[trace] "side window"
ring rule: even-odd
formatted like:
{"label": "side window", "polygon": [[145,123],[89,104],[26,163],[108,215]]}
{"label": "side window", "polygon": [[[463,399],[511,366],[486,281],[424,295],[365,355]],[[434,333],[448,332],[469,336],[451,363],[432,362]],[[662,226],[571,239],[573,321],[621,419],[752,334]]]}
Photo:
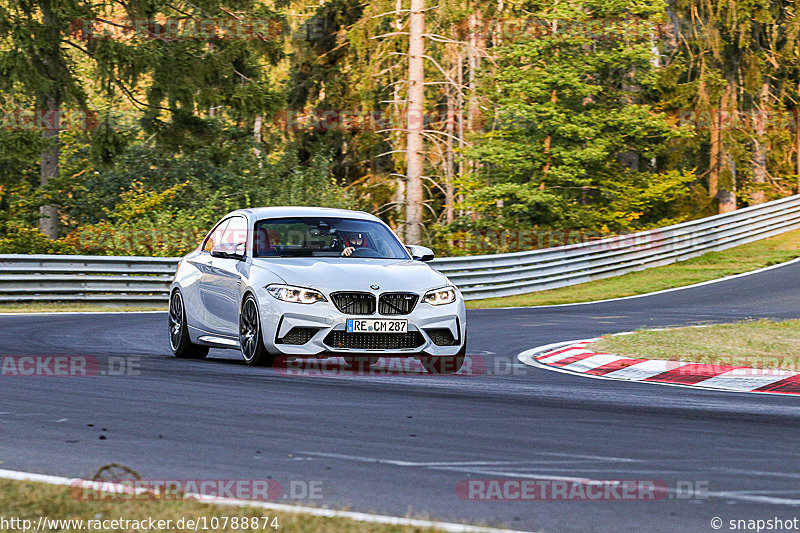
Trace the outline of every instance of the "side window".
{"label": "side window", "polygon": [[241,244],[246,244],[248,240],[248,228],[246,218],[239,216],[231,217],[231,221],[225,229],[222,238],[222,242],[231,245],[231,249]]}
{"label": "side window", "polygon": [[222,242],[222,238],[227,227],[231,220],[230,218],[224,220],[217,225],[208,236],[204,242],[202,250],[206,252],[210,252],[213,247],[221,242]]}

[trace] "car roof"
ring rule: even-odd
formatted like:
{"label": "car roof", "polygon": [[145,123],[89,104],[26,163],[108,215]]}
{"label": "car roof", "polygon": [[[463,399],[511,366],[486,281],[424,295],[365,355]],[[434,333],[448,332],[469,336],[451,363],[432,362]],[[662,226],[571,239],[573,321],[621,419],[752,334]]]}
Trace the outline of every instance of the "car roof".
{"label": "car roof", "polygon": [[342,209],[300,206],[277,206],[275,207],[262,207],[242,209],[232,212],[228,216],[239,213],[247,215],[252,220],[257,220],[267,218],[302,217],[343,217],[367,220],[381,220],[371,214],[361,211]]}

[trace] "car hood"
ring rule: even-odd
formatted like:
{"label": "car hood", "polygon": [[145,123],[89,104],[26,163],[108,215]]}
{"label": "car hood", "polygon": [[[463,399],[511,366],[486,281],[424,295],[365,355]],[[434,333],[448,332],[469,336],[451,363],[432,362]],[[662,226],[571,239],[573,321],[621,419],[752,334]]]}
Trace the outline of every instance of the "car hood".
{"label": "car hood", "polygon": [[[446,277],[422,262],[410,260],[395,260],[364,258],[306,258],[255,258],[252,264],[269,270],[289,284],[317,289],[329,292],[346,290],[372,292],[401,291],[420,292],[450,284]],[[370,285],[378,285],[381,289],[371,289]]]}

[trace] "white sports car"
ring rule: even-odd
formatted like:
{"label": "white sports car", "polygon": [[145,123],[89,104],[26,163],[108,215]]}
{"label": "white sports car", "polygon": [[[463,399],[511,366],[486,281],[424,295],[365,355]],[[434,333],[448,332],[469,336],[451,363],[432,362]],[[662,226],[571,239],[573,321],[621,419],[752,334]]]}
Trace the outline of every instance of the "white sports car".
{"label": "white sports car", "polygon": [[371,214],[347,210],[303,207],[276,207],[238,210],[227,214],[208,234],[197,249],[182,258],[170,289],[169,338],[174,356],[184,358],[204,358],[210,347],[240,349],[245,362],[255,365],[271,365],[278,356],[321,358],[342,356],[349,367],[363,367],[374,363],[381,357],[417,357],[429,372],[452,373],[461,369],[466,351],[466,312],[461,293],[447,278],[424,262],[433,259],[433,251],[422,246],[404,246],[386,224]]}

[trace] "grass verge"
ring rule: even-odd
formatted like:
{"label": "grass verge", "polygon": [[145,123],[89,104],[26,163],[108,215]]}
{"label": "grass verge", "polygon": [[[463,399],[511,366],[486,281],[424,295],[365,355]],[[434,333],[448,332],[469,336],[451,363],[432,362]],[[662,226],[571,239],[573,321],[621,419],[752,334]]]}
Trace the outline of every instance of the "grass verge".
{"label": "grass verge", "polygon": [[605,337],[590,345],[590,350],[635,358],[675,360],[720,365],[728,365],[800,371],[800,320],[776,321],[759,320],[699,327],[684,327],[659,331],[640,331],[629,335],[611,336]]}
{"label": "grass verge", "polygon": [[[83,520],[83,528],[61,524],[61,528],[43,526],[42,531],[80,532],[93,531],[186,531],[194,529],[186,525],[186,520],[193,520],[197,523],[205,518],[206,530],[219,532],[226,531],[237,532],[246,531],[308,533],[326,532],[333,533],[367,533],[371,532],[390,533],[430,532],[439,530],[404,526],[390,526],[339,518],[318,517],[306,514],[279,512],[262,509],[206,504],[188,500],[173,500],[165,501],[121,499],[90,501],[73,498],[69,487],[51,485],[42,483],[5,480],[0,479],[0,507],[3,519],[17,518],[31,521],[32,525],[28,530],[33,531],[41,516],[53,520]],[[99,527],[87,527],[87,520],[112,520],[144,521],[137,529],[130,521],[126,527],[115,527],[109,522]],[[235,516],[240,526],[243,517],[270,517],[266,520],[260,518],[256,528],[250,527],[250,520],[247,527],[231,527]],[[171,520],[170,527],[150,529],[147,521],[150,517],[156,520]],[[22,527],[0,524],[0,531],[21,531]],[[180,518],[184,518],[184,527],[178,527]],[[222,526],[227,516],[227,528]],[[211,522],[214,517],[219,522]]]}
{"label": "grass verge", "polygon": [[126,312],[137,311],[167,311],[168,307],[166,303],[162,305],[119,305],[96,303],[46,303],[32,302],[30,303],[6,303],[0,304],[0,313],[24,313],[47,312],[109,312],[122,311]]}
{"label": "grass verge", "polygon": [[712,252],[690,260],[666,266],[649,269],[624,275],[562,288],[508,297],[467,301],[467,308],[493,308],[574,303],[629,296],[683,286],[759,269],[800,257],[800,229],[784,234],[718,252]]}

